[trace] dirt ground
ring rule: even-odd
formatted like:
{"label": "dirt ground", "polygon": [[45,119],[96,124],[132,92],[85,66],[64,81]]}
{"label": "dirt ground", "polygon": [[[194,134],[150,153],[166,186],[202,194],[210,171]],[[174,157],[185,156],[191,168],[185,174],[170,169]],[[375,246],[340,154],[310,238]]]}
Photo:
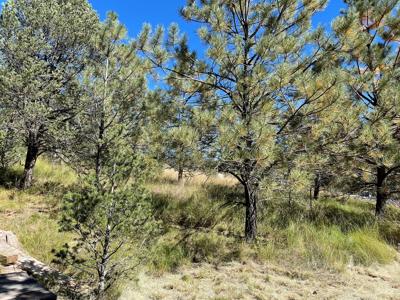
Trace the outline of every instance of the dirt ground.
{"label": "dirt ground", "polygon": [[252,262],[244,264],[238,263],[232,263],[218,267],[203,264],[188,268],[184,268],[173,274],[168,274],[158,277],[152,277],[141,273],[138,283],[127,287],[119,300],[139,299],[137,300],[152,299],[182,300],[201,299],[227,300],[234,299],[340,299],[353,300],[357,299],[370,300],[384,300],[388,299],[400,300],[400,259],[394,263],[384,266],[358,267],[350,266],[342,273],[322,271],[302,271],[288,267],[283,268],[276,265],[263,265]]}

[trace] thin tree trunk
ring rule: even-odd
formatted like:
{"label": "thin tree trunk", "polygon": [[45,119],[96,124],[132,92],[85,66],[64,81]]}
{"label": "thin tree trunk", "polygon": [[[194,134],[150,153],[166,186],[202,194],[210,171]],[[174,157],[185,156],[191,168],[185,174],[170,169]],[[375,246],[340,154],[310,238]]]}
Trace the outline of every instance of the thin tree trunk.
{"label": "thin tree trunk", "polygon": [[105,133],[105,124],[106,120],[105,107],[105,101],[107,97],[108,93],[109,68],[109,60],[107,57],[106,62],[104,78],[104,87],[103,96],[100,100],[98,104],[98,108],[100,113],[100,118],[98,121],[98,140],[97,144],[95,164],[96,180],[97,185],[99,190],[101,186],[100,179],[102,170],[102,166],[103,162],[102,161],[104,153],[103,154],[104,141],[103,141]]}
{"label": "thin tree trunk", "polygon": [[183,169],[182,167],[178,167],[178,183],[182,184],[183,182]]}
{"label": "thin tree trunk", "polygon": [[97,289],[97,299],[99,300],[103,298],[105,290],[106,282],[107,269],[109,260],[109,251],[110,243],[111,231],[111,227],[108,219],[105,233],[103,245],[103,250],[100,263],[99,265],[98,272],[99,279]]}
{"label": "thin tree trunk", "polygon": [[[99,143],[97,146],[96,153],[95,168],[96,182],[98,186],[99,188],[100,186],[101,166],[102,162],[101,160],[102,156],[102,147]],[[102,133],[101,133],[98,135],[102,137]]]}
{"label": "thin tree trunk", "polygon": [[316,174],[314,181],[313,200],[318,200],[320,191],[321,183],[320,178],[320,174]]}
{"label": "thin tree trunk", "polygon": [[252,242],[256,239],[257,233],[257,196],[258,198],[257,192],[255,188],[249,184],[244,185],[245,191],[246,208],[245,225],[245,238],[248,243]]}
{"label": "thin tree trunk", "polygon": [[27,151],[25,161],[24,172],[20,182],[20,188],[22,189],[26,189],[30,187],[31,187],[33,178],[33,172],[37,159],[39,155],[39,148],[37,139],[36,135],[32,132],[29,133]]}
{"label": "thin tree trunk", "polygon": [[376,216],[382,216],[384,213],[386,203],[387,199],[386,178],[387,175],[385,166],[378,166],[377,168],[377,172],[376,177],[377,175],[376,188],[376,205],[375,212]]}

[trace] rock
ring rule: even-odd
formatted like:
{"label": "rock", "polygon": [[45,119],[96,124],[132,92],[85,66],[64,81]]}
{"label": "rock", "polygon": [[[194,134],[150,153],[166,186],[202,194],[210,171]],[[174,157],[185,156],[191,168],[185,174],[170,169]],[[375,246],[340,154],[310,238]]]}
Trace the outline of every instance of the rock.
{"label": "rock", "polygon": [[18,254],[11,248],[7,248],[0,245],[0,265],[7,266],[16,264],[18,261]]}
{"label": "rock", "polygon": [[16,237],[13,233],[4,231],[0,231],[0,265],[7,266],[15,264],[18,262],[19,255],[19,245],[18,241]]}
{"label": "rock", "polygon": [[20,249],[20,246],[17,237],[12,232],[2,231],[0,229],[0,245],[2,244],[6,244],[16,249]]}
{"label": "rock", "polygon": [[[2,253],[5,261],[15,263],[15,273],[24,274],[29,278],[38,282],[48,289],[53,291],[58,294],[76,295],[76,296],[85,294],[87,288],[81,286],[71,278],[52,268],[33,258],[23,251],[18,242],[17,238],[13,233],[0,230],[0,260]],[[20,299],[46,299],[48,298],[36,298],[33,296],[30,298],[28,294],[27,298],[17,298]],[[0,291],[0,299],[3,300],[3,296]]]}
{"label": "rock", "polygon": [[5,300],[21,299],[50,300],[56,300],[57,296],[41,287],[36,281],[23,272],[14,273],[5,275],[0,275],[0,299]]}

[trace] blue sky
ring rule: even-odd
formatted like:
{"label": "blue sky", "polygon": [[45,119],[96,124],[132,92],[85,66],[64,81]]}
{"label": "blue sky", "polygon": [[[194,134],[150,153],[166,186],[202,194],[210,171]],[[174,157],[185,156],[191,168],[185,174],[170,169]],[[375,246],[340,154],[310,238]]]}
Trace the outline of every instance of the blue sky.
{"label": "blue sky", "polygon": [[[130,37],[136,37],[142,28],[143,23],[149,23],[154,26],[158,25],[162,25],[166,27],[173,22],[178,23],[181,29],[189,35],[192,46],[198,46],[198,41],[196,37],[197,25],[185,22],[179,15],[179,9],[185,5],[186,0],[88,0],[99,14],[102,20],[104,19],[108,11],[113,11],[117,13],[121,21],[128,29]],[[345,7],[343,0],[330,0],[326,10],[317,14],[313,20],[313,25],[323,24],[328,28],[330,23],[339,13],[341,8]],[[0,0],[0,3],[4,3],[6,0]]]}
{"label": "blue sky", "polygon": [[[119,15],[121,22],[127,26],[130,37],[136,37],[140,31],[143,23],[149,23],[155,26],[159,24],[166,27],[173,22],[178,23],[182,31],[188,33],[192,46],[197,46],[198,42],[196,35],[196,26],[185,22],[179,15],[179,9],[186,4],[186,0],[89,0],[100,16],[103,19],[108,11],[114,11]],[[328,26],[332,20],[339,14],[341,8],[345,8],[342,0],[330,0],[329,4],[326,10],[315,16],[313,21],[313,25],[324,24]]]}

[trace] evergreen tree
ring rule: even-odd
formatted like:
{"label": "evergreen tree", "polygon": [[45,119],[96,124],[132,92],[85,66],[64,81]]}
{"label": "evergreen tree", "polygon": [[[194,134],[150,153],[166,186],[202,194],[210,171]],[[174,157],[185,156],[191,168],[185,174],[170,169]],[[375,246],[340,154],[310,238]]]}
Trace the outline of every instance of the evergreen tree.
{"label": "evergreen tree", "polygon": [[90,40],[98,25],[98,20],[96,14],[86,0],[8,0],[1,10],[0,29],[0,50],[2,61],[0,69],[0,87],[2,91],[1,105],[10,114],[8,118],[13,120],[12,126],[15,134],[21,138],[26,146],[25,170],[20,184],[23,189],[30,186],[32,182],[33,171],[37,158],[45,152],[56,151],[59,141],[63,136],[66,129],[65,123],[72,118],[79,101],[79,89],[77,89],[77,77],[84,67],[86,59],[90,52]]}
{"label": "evergreen tree", "polygon": [[[248,0],[232,1],[195,1],[191,0],[182,10],[182,14],[186,20],[202,24],[198,34],[207,47],[204,60],[197,59],[196,54],[189,51],[184,38],[180,39],[176,26],[170,29],[166,50],[161,47],[162,33],[161,28],[150,37],[150,28],[145,28],[138,40],[139,44],[155,65],[168,69],[174,73],[176,80],[185,80],[192,83],[191,90],[211,91],[218,100],[217,110],[215,114],[218,134],[214,146],[217,150],[219,169],[235,176],[243,187],[245,197],[244,204],[246,209],[245,222],[245,235],[247,241],[254,241],[257,233],[257,208],[259,193],[263,180],[281,160],[285,151],[282,142],[290,133],[289,124],[296,120],[301,121],[300,112],[306,115],[322,109],[334,98],[335,75],[328,69],[318,74],[311,72],[311,68],[319,58],[321,49],[308,47],[313,39],[319,38],[322,34],[320,30],[314,34],[310,34],[310,25],[313,14],[324,7],[326,1],[298,1],[294,0],[278,1],[267,0],[261,1]],[[179,63],[174,69],[168,61],[172,57],[187,61],[183,68]]]}
{"label": "evergreen tree", "polygon": [[399,108],[400,90],[399,85],[400,63],[400,28],[399,1],[391,0],[349,0],[347,11],[334,22],[334,29],[339,42],[343,61],[343,68],[347,74],[346,78],[349,83],[349,92],[350,100],[363,107],[359,115],[359,123],[358,138],[349,143],[349,152],[346,156],[354,162],[356,175],[360,179],[367,185],[375,188],[376,196],[376,215],[383,215],[386,200],[396,190],[391,190],[389,186],[390,181],[396,180],[400,172],[400,154],[398,150],[400,145],[399,126]]}
{"label": "evergreen tree", "polygon": [[[135,267],[140,264],[147,254],[146,249],[157,231],[158,225],[152,216],[152,208],[147,193],[143,187],[142,176],[138,176],[146,166],[139,163],[133,166],[130,159],[121,159],[124,155],[119,154],[117,159],[113,158],[115,166],[114,170],[103,171],[101,189],[99,189],[96,178],[88,176],[78,191],[66,195],[63,208],[63,217],[60,223],[61,230],[74,233],[75,238],[74,243],[67,244],[56,254],[57,258],[56,262],[75,267],[78,271],[75,275],[84,284],[90,288],[90,293],[97,299],[106,299],[105,295],[114,284],[124,276],[131,276]],[[136,177],[141,177],[133,182],[129,182],[129,170],[136,173]],[[123,149],[118,149],[119,153],[123,153]]]}
{"label": "evergreen tree", "polygon": [[96,299],[104,299],[107,292],[119,278],[127,274],[140,262],[157,224],[153,219],[150,202],[144,187],[144,182],[151,170],[150,160],[146,159],[139,147],[139,143],[142,136],[146,110],[146,79],[147,65],[136,54],[136,50],[132,44],[127,41],[127,31],[119,22],[115,13],[110,13],[95,38],[93,57],[83,74],[81,83],[83,87],[82,110],[74,120],[75,130],[72,151],[75,157],[73,161],[87,176],[78,191],[66,196],[61,225],[62,230],[75,232],[76,236],[75,243],[67,246],[57,254],[62,262],[72,264],[85,275]]}
{"label": "evergreen tree", "polygon": [[19,158],[19,153],[17,148],[18,144],[18,141],[16,136],[12,125],[13,121],[6,118],[8,114],[1,114],[0,117],[0,170],[4,170],[3,171],[13,164],[17,162]]}
{"label": "evergreen tree", "polygon": [[188,175],[192,172],[201,170],[204,163],[202,148],[202,138],[205,134],[207,127],[200,128],[199,119],[199,112],[195,105],[197,99],[197,95],[185,93],[183,88],[175,86],[178,83],[171,79],[170,85],[166,91],[159,91],[161,100],[158,106],[158,113],[154,117],[158,120],[159,126],[157,135],[158,139],[155,143],[160,144],[158,156],[162,162],[175,169],[178,173],[178,182],[183,183],[184,175]]}
{"label": "evergreen tree", "polygon": [[112,167],[107,165],[111,155],[115,155],[114,150],[116,144],[123,143],[125,148],[132,152],[132,161],[140,151],[138,142],[142,132],[146,114],[146,74],[149,69],[146,63],[137,56],[135,48],[127,39],[127,32],[114,13],[110,13],[95,39],[92,57],[83,73],[81,84],[82,93],[79,113],[72,123],[74,131],[71,141],[71,154],[68,158],[79,171],[86,173],[94,170],[99,181],[104,167]]}

